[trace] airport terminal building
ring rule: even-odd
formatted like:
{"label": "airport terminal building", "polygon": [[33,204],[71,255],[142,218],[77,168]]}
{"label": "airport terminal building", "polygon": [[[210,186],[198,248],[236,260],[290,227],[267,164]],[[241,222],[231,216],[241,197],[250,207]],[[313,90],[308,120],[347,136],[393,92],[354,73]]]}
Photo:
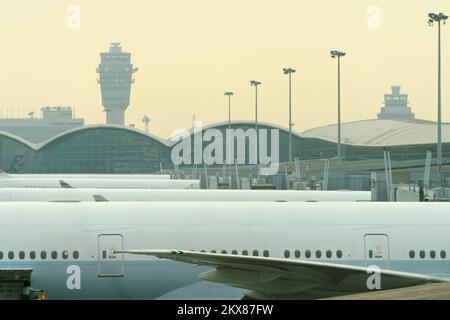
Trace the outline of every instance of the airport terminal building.
{"label": "airport terminal building", "polygon": [[[171,158],[171,151],[176,144],[135,128],[113,125],[92,125],[66,131],[38,144],[28,141],[8,132],[0,132],[0,169],[10,173],[149,173],[158,172],[161,168],[170,169],[174,167]],[[383,159],[383,151],[385,147],[390,150],[392,160],[425,160],[427,150],[436,151],[436,127],[434,123],[416,120],[367,120],[343,124],[343,161]],[[293,133],[293,157],[305,160],[332,158],[336,157],[336,125],[307,130],[301,134]],[[288,130],[270,123],[259,123],[259,129],[279,129],[279,154],[280,162],[288,162]],[[450,124],[443,124],[443,158],[450,158]],[[231,123],[231,128],[247,130],[254,127],[254,123],[249,121],[237,121]],[[229,125],[225,122],[202,128],[203,130],[214,128],[225,132]],[[269,154],[271,148],[269,140]],[[248,142],[246,146],[248,154]]]}
{"label": "airport terminal building", "polygon": [[[9,131],[0,131],[0,169],[10,173],[155,173],[162,169],[170,170],[175,167],[171,157],[172,149],[184,140],[172,142],[168,139],[163,139],[138,129],[115,124],[79,126],[59,133],[45,140],[37,142]],[[348,163],[367,160],[383,159],[383,149],[389,149],[392,161],[424,161],[428,150],[436,154],[437,128],[434,122],[415,119],[405,94],[400,94],[400,87],[392,86],[392,94],[385,94],[385,103],[378,115],[378,119],[358,121],[342,124],[342,160]],[[334,159],[337,153],[337,125],[330,125],[308,130],[301,133],[293,132],[292,139],[292,157],[302,160]],[[279,129],[279,162],[283,163],[289,161],[289,133],[286,128],[270,123],[258,122],[258,129],[268,129],[268,153],[271,153],[270,133],[272,129]],[[202,134],[209,129],[218,129],[226,138],[226,131],[230,125],[231,129],[239,129],[246,130],[255,128],[254,121],[233,121],[214,124],[202,128]],[[450,157],[450,123],[445,123],[442,128],[443,138],[443,152],[444,164]],[[244,164],[248,164],[250,140],[246,140],[246,155]],[[192,130],[183,138],[192,140]],[[203,150],[211,143],[203,141]],[[192,143],[192,155],[196,152]],[[368,166],[366,170],[375,170]],[[226,149],[224,145],[223,150],[225,155]]]}

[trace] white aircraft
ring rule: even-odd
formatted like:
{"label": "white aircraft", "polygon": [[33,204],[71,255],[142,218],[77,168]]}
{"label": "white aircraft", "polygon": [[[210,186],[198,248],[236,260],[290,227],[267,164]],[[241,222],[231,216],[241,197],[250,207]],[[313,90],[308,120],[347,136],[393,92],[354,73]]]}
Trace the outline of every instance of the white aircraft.
{"label": "white aircraft", "polygon": [[333,201],[337,202],[344,201],[371,201],[371,194],[367,191],[287,191],[265,190],[212,190],[214,189],[204,190],[164,189],[165,190],[149,189],[104,189],[66,188],[0,188],[0,201],[262,201],[266,202],[271,201]]}
{"label": "white aircraft", "polygon": [[170,298],[237,299],[245,297],[260,299],[294,299],[331,297],[369,291],[373,289],[388,289],[412,286],[433,282],[445,282],[450,280],[449,256],[450,206],[446,203],[386,203],[378,202],[328,203],[176,202],[114,202],[82,203],[0,202],[0,280],[9,276],[17,282],[21,274],[28,274],[31,288],[46,290],[50,299],[160,299]]}
{"label": "white aircraft", "polygon": [[7,174],[3,172],[2,174],[14,178],[43,178],[68,179],[153,179],[162,180],[171,179],[170,174]]}
{"label": "white aircraft", "polygon": [[8,175],[0,175],[0,188],[107,188],[130,189],[198,189],[200,185],[199,180],[163,179],[140,179],[128,178],[130,179],[121,178],[115,179],[110,177],[108,178],[98,178],[94,179],[90,178],[53,178],[45,177],[41,178],[37,177],[12,177]]}

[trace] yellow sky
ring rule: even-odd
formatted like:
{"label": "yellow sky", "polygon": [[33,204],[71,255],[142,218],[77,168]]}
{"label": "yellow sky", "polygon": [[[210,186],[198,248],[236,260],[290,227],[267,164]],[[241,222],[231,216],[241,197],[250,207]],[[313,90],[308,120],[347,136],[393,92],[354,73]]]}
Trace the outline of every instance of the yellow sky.
{"label": "yellow sky", "polygon": [[[152,119],[151,132],[166,139],[174,129],[190,127],[193,113],[205,124],[227,120],[227,101],[222,92],[233,90],[232,119],[254,119],[254,89],[248,84],[251,79],[261,80],[259,119],[284,126],[288,124],[287,80],[281,69],[288,66],[297,69],[293,79],[293,120],[297,131],[336,122],[336,62],[328,56],[331,48],[346,51],[347,55],[342,62],[342,118],[344,122],[376,117],[383,100],[383,94],[389,92],[391,85],[398,84],[408,94],[412,108],[418,118],[436,120],[436,72],[437,28],[427,26],[427,13],[435,11],[450,14],[450,0],[344,0],[340,1],[300,0],[167,0],[161,1],[145,0],[0,0],[1,63],[0,82],[0,111],[19,114],[48,105],[68,105],[75,108],[77,116],[83,116],[89,124],[104,123],[105,114],[102,110],[99,87],[95,70],[100,60],[99,53],[107,50],[111,41],[120,41],[123,49],[132,53],[132,63],[139,68],[132,90],[131,103],[126,114],[126,124],[135,123],[142,129],[141,117],[147,113]],[[443,119],[450,122],[449,68],[450,62],[450,25],[443,26]],[[68,5],[78,5],[81,10],[81,28],[76,30],[67,29]],[[368,29],[369,5],[377,5],[381,11],[381,30]]]}

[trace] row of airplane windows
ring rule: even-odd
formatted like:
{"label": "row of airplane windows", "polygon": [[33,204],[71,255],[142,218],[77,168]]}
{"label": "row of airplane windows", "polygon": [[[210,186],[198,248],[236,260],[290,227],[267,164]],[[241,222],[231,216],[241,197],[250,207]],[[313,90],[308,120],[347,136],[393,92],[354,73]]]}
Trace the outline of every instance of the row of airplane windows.
{"label": "row of airplane windows", "polygon": [[[333,254],[332,250],[325,250],[325,257],[329,259],[333,258]],[[12,250],[7,253],[7,258],[12,261],[15,257],[15,253]],[[50,257],[54,260],[58,258],[58,252],[54,250],[50,252]],[[301,258],[301,250],[293,250],[293,257],[297,258]],[[68,259],[70,255],[69,251],[65,250],[61,254],[62,259]],[[416,259],[416,251],[410,249],[409,254],[409,259]],[[425,250],[420,250],[418,255],[421,259],[425,259],[427,256]],[[36,251],[30,251],[28,256],[32,260],[36,259],[37,255]],[[438,256],[435,250],[431,250],[429,253],[429,258],[434,259]],[[72,253],[72,259],[79,259],[79,251],[75,249]],[[40,258],[43,260],[47,259],[47,251],[40,251]],[[308,259],[312,257],[312,253],[311,250],[306,250],[303,255]],[[291,258],[291,250],[284,250],[284,258]],[[315,258],[322,258],[322,250],[315,250]],[[447,255],[445,250],[441,250],[439,253],[440,258],[445,259]],[[18,256],[21,260],[25,259],[26,255],[25,251],[20,251]],[[337,258],[342,259],[343,254],[341,250],[337,250],[335,256]],[[269,250],[262,250],[262,257],[269,257],[270,255]],[[252,250],[252,256],[259,256],[260,254],[259,250]],[[246,256],[250,255],[248,250],[242,250],[242,255]],[[4,255],[3,251],[0,251],[0,260],[4,260]],[[239,254],[237,250],[232,250],[231,255],[237,255]],[[227,250],[221,250],[220,254],[228,254]],[[217,253],[217,250],[211,250],[211,253]],[[201,250],[201,252],[206,252],[206,250]]]}
{"label": "row of airplane windows", "polygon": [[[326,250],[325,253],[326,258],[330,259],[333,258],[333,250]],[[297,258],[301,258],[301,250],[293,250],[293,257]],[[308,259],[312,257],[312,251],[307,249],[304,253],[304,257]],[[322,258],[322,250],[315,250],[315,257],[319,259]],[[341,259],[344,253],[340,250],[336,250],[335,257]],[[284,250],[284,258],[291,258],[291,250]],[[269,250],[262,250],[262,257],[269,257],[270,255]],[[252,256],[260,256],[259,250],[252,250]],[[246,256],[250,255],[248,250],[242,250],[242,255]],[[233,255],[239,255],[238,250],[232,250],[231,253]],[[227,250],[221,250],[220,253],[223,254],[228,254]],[[211,250],[210,253],[218,253],[218,250]],[[206,250],[199,251],[206,253]]]}
{"label": "row of airplane windows", "polygon": [[[425,259],[427,257],[426,252],[425,250],[420,250],[418,255],[421,259]],[[435,250],[431,250],[429,253],[429,257],[434,260],[437,256],[437,254]],[[410,249],[409,254],[410,259],[415,259],[416,257],[416,251]],[[445,259],[447,255],[445,250],[441,250],[439,255],[441,259]]]}
{"label": "row of airplane windows", "polygon": [[[10,260],[14,260],[15,256],[15,255],[14,251],[10,251],[6,254],[4,255],[3,251],[0,251],[0,260],[6,259],[6,257]],[[34,260],[38,257],[36,251],[30,251],[28,255],[29,259]],[[69,251],[65,250],[61,253],[62,260],[63,259],[67,259],[71,256],[70,255]],[[58,252],[54,250],[50,252],[50,256],[52,260],[58,259]],[[43,260],[47,259],[47,251],[42,250],[44,251],[40,251],[39,258]],[[24,260],[26,257],[26,253],[23,251],[19,251],[18,256],[19,260]],[[72,253],[72,258],[76,260],[77,259],[79,258],[79,251],[75,249]]]}

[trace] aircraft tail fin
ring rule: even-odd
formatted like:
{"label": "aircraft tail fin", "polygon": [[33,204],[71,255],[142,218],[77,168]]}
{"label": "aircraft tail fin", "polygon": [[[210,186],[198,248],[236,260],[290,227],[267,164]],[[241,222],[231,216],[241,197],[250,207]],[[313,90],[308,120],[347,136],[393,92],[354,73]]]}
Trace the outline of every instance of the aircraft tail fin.
{"label": "aircraft tail fin", "polygon": [[62,188],[73,188],[73,186],[72,186],[63,180],[59,180],[59,182]]}
{"label": "aircraft tail fin", "polygon": [[0,178],[6,178],[11,176],[5,172],[1,169],[0,170]]}
{"label": "aircraft tail fin", "polygon": [[101,195],[99,195],[95,194],[94,196],[93,194],[94,201],[97,202],[108,202],[110,201]]}

